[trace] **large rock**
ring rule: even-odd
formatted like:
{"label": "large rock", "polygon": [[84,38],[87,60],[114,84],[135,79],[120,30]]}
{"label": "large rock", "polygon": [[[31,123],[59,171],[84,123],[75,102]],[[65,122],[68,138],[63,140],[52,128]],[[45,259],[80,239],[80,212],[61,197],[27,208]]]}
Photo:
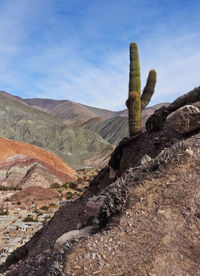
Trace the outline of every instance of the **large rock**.
{"label": "large rock", "polygon": [[88,202],[86,204],[86,212],[87,216],[92,217],[96,216],[99,210],[102,206],[106,197],[105,195],[100,195],[98,196],[94,196],[88,199]]}
{"label": "large rock", "polygon": [[178,133],[183,134],[193,131],[199,128],[200,126],[200,112],[199,108],[192,105],[186,105],[173,112],[168,118],[168,122],[171,127]]}
{"label": "large rock", "polygon": [[85,237],[86,237],[91,234],[92,230],[96,227],[92,226],[88,226],[80,230],[74,230],[66,233],[59,237],[56,241],[54,246],[54,250],[56,253],[56,251],[58,252],[61,247],[68,242],[75,239],[79,239]]}

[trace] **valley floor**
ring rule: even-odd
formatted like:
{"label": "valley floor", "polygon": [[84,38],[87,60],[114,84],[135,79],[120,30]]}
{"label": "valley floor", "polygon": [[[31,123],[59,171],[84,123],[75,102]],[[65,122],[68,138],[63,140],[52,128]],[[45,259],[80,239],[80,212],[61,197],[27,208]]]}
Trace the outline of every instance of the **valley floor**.
{"label": "valley floor", "polygon": [[41,200],[30,201],[29,197],[22,200],[27,200],[24,202],[13,202],[9,199],[19,191],[7,190],[9,191],[0,191],[0,266],[4,263],[7,257],[17,248],[28,242],[35,233],[52,218],[54,214],[58,209],[61,206],[65,205],[67,201],[73,200],[81,195],[84,187],[88,186],[89,180],[98,172],[94,169],[83,169],[78,171],[78,178],[76,182],[67,184],[63,187],[58,187],[51,190],[58,192],[60,198],[53,198],[50,200]]}

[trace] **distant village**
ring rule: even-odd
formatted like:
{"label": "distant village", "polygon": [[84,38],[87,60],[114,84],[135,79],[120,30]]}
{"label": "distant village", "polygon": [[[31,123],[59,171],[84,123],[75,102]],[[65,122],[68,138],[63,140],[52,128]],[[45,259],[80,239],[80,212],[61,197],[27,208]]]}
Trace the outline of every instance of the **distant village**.
{"label": "distant village", "polygon": [[91,169],[84,170],[79,170],[79,177],[76,183],[71,183],[65,184],[61,187],[55,183],[51,185],[51,190],[52,189],[58,192],[60,196],[56,198],[49,200],[45,200],[37,201],[33,203],[33,201],[29,204],[23,204],[23,202],[10,200],[10,199],[16,192],[16,190],[8,190],[0,189],[0,265],[5,262],[6,259],[16,248],[21,246],[31,239],[35,232],[37,232],[43,225],[47,224],[59,207],[63,206],[68,201],[74,200],[79,197],[83,190],[88,184],[97,170]]}
{"label": "distant village", "polygon": [[50,204],[49,207],[45,206],[39,208],[35,205],[28,206],[20,206],[17,202],[13,202],[5,201],[5,198],[9,198],[15,192],[9,191],[0,191],[0,264],[2,264],[6,259],[8,255],[18,247],[21,246],[29,240],[33,235],[37,231],[45,224],[47,223],[49,219],[53,216],[59,205],[63,205],[62,201]]}

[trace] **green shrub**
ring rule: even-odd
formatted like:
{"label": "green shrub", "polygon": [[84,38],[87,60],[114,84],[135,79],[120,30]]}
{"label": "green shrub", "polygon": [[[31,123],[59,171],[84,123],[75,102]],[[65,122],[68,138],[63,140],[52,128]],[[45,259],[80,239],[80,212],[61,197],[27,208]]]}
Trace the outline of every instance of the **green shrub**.
{"label": "green shrub", "polygon": [[81,192],[84,190],[82,189],[77,187],[73,189],[77,190],[75,191]]}
{"label": "green shrub", "polygon": [[69,188],[74,189],[77,187],[77,184],[73,182],[72,182],[67,183],[69,184]]}
{"label": "green shrub", "polygon": [[44,205],[46,206],[42,206],[41,209],[44,210],[48,210],[49,209],[48,206]]}
{"label": "green shrub", "polygon": [[0,190],[5,191],[9,190],[8,187],[2,186],[0,186]]}
{"label": "green shrub", "polygon": [[54,189],[56,188],[60,188],[62,186],[58,183],[53,183],[53,185],[52,183],[50,187]]}
{"label": "green shrub", "polygon": [[24,220],[24,222],[34,222],[35,221],[33,217],[31,215],[27,215],[27,216]]}
{"label": "green shrub", "polygon": [[68,183],[64,183],[62,186],[62,187],[67,189],[68,187],[69,189],[69,184]]}

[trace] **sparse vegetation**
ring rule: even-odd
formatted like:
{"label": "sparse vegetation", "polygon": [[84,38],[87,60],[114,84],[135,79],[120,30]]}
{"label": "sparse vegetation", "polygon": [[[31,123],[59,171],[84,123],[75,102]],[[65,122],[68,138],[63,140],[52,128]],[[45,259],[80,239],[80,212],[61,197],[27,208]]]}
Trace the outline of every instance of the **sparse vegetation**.
{"label": "sparse vegetation", "polygon": [[54,189],[59,188],[62,186],[58,183],[53,183],[53,185],[52,183],[50,187]]}
{"label": "sparse vegetation", "polygon": [[8,202],[10,201],[10,198],[6,198],[5,201]]}
{"label": "sparse vegetation", "polygon": [[57,206],[56,205],[55,203],[51,203],[50,202],[49,207],[53,208]]}
{"label": "sparse vegetation", "polygon": [[69,184],[67,183],[65,183],[61,186],[66,189],[69,188]]}
{"label": "sparse vegetation", "polygon": [[41,210],[48,210],[49,208],[49,207],[45,205],[41,207]]}
{"label": "sparse vegetation", "polygon": [[4,216],[5,215],[9,215],[8,206],[6,206],[6,208],[2,205],[0,208],[0,215]]}
{"label": "sparse vegetation", "polygon": [[77,187],[77,184],[73,182],[69,182],[68,184],[69,188],[74,189]]}
{"label": "sparse vegetation", "polygon": [[27,215],[27,216],[24,220],[24,222],[35,222],[35,220],[31,215]]}

